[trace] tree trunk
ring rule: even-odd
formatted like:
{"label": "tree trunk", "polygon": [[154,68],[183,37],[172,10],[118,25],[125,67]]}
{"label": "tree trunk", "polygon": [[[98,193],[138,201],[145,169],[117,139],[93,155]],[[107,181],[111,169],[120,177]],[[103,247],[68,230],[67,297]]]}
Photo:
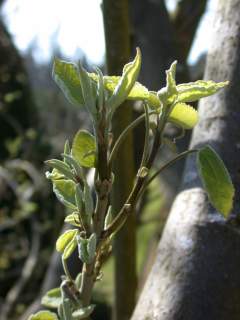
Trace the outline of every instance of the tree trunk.
{"label": "tree trunk", "polygon": [[205,193],[202,188],[197,174],[194,156],[188,159],[184,176],[183,190],[178,196],[173,206],[160,243],[156,259],[133,316],[132,320],[154,319],[163,320],[235,320],[240,319],[240,279],[239,275],[240,263],[240,236],[238,219],[236,215],[239,211],[240,179],[240,132],[239,128],[240,112],[240,94],[239,87],[240,65],[240,0],[231,0],[227,1],[219,0],[213,27],[213,39],[208,55],[205,78],[217,81],[230,80],[230,85],[218,94],[208,98],[200,103],[200,121],[193,133],[191,147],[195,148],[201,145],[210,144],[219,152],[231,173],[236,190],[235,204],[232,217],[227,221],[210,207]]}
{"label": "tree trunk", "polygon": [[[114,314],[113,316],[115,320],[126,320],[130,318],[134,308],[137,283],[136,268],[136,223],[135,214],[132,212],[122,230],[116,235],[114,243],[115,267],[115,297]],[[115,1],[111,0],[103,0],[103,12],[105,32],[106,44],[107,68],[110,75],[121,75],[123,66],[130,60],[131,47],[130,44],[130,37],[128,0]],[[113,187],[113,211],[116,215],[125,202],[131,190],[135,173],[134,172],[133,144],[132,135],[129,135],[127,141],[123,143],[114,166],[115,181]],[[128,102],[118,108],[113,120],[113,130],[114,140],[132,120],[132,105]]]}

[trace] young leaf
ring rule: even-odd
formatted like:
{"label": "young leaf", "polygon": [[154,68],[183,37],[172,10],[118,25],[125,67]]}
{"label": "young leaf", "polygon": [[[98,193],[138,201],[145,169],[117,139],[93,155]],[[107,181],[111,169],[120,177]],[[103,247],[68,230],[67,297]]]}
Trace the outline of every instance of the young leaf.
{"label": "young leaf", "polygon": [[208,194],[209,199],[212,204],[224,217],[228,217],[233,205],[234,192],[234,188],[229,174],[222,160],[213,149],[209,146],[202,148],[198,153],[197,162],[199,172],[204,186]]}
{"label": "young leaf", "polygon": [[64,251],[67,246],[76,236],[78,232],[78,229],[71,229],[66,231],[57,239],[56,246],[56,250],[61,253],[64,253]]}
{"label": "young leaf", "polygon": [[119,81],[107,103],[109,108],[112,110],[114,110],[126,100],[129,94],[134,86],[135,83],[139,74],[141,66],[141,53],[139,48],[137,48],[137,53],[135,58],[133,61],[129,63],[124,66],[122,76]]}
{"label": "young leaf", "polygon": [[90,316],[93,311],[95,307],[95,305],[90,305],[87,307],[81,308],[73,312],[72,315],[73,319],[82,320],[80,319],[85,319]]}
{"label": "young leaf", "polygon": [[60,180],[53,180],[53,190],[59,201],[63,203],[63,204],[71,209],[75,210],[76,209],[75,198],[75,184],[72,180],[68,180],[62,179]]}
{"label": "young leaf", "polygon": [[93,117],[95,120],[96,118],[97,111],[96,106],[96,95],[94,91],[94,88],[95,84],[92,80],[88,73],[86,71],[82,66],[80,62],[79,61],[78,67],[80,82],[81,80],[82,93],[84,100],[84,102],[89,112]]}
{"label": "young leaf", "polygon": [[79,215],[78,212],[74,212],[71,214],[67,215],[64,221],[65,222],[70,224],[74,226],[80,227],[81,225],[81,223],[79,219]]}
{"label": "young leaf", "polygon": [[28,319],[29,320],[58,320],[58,318],[56,314],[49,311],[47,311],[43,310],[45,311],[40,311],[35,314],[30,316]]}
{"label": "young leaf", "polygon": [[198,112],[192,107],[191,106],[184,103],[177,103],[171,112],[168,119],[171,122],[181,126],[182,128],[187,129],[191,129],[197,124],[198,120]]}
{"label": "young leaf", "polygon": [[50,308],[57,309],[61,303],[62,302],[61,291],[59,287],[50,290],[42,297],[41,304],[48,308]]}
{"label": "young leaf", "polygon": [[89,258],[89,261],[92,261],[94,259],[96,251],[97,238],[95,233],[93,233],[90,237],[88,241],[87,249]]}
{"label": "young leaf", "polygon": [[84,239],[79,236],[77,236],[78,249],[79,257],[83,263],[89,263],[89,259],[87,247],[88,245],[88,239]]}
{"label": "young leaf", "polygon": [[75,136],[73,141],[72,150],[72,154],[75,159],[79,162],[81,166],[90,168],[95,166],[96,156],[96,142],[94,136],[93,136],[87,131],[83,130],[79,130]]}
{"label": "young leaf", "polygon": [[72,254],[76,248],[77,246],[77,242],[76,237],[75,235],[72,239],[66,246],[63,253],[63,256],[62,256],[64,260],[68,259]]}
{"label": "young leaf", "polygon": [[65,62],[58,59],[54,59],[53,72],[53,78],[57,84],[61,89],[70,103],[81,107],[84,105],[84,101],[82,93],[81,85],[78,70],[76,65],[72,63]]}
{"label": "young leaf", "polygon": [[54,169],[55,169],[62,174],[67,178],[70,179],[74,179],[74,176],[69,167],[66,163],[57,159],[53,159],[45,161],[45,163]]}
{"label": "young leaf", "polygon": [[176,74],[176,71],[177,61],[174,61],[171,65],[169,69],[169,70],[166,71],[166,87],[168,104],[169,104],[173,103],[177,96],[177,91],[175,78]]}
{"label": "young leaf", "polygon": [[178,102],[191,102],[199,100],[201,98],[206,97],[212,95],[230,83],[228,81],[224,82],[221,82],[217,83],[213,81],[209,81],[199,80],[199,81],[182,84],[177,85],[178,97]]}

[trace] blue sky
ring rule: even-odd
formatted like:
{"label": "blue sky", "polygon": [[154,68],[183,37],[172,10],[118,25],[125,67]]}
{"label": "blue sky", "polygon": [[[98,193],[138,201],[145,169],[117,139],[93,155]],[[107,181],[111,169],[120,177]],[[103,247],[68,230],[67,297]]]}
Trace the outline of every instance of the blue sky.
{"label": "blue sky", "polygon": [[[20,50],[26,51],[32,41],[35,41],[37,48],[34,52],[35,58],[39,61],[47,60],[51,54],[51,42],[54,35],[57,35],[56,42],[61,48],[63,53],[66,57],[73,58],[79,47],[85,52],[88,58],[92,63],[97,64],[103,62],[104,56],[104,36],[102,18],[100,6],[102,0],[8,0],[3,10],[4,17],[8,23],[10,31],[13,34],[16,44]],[[190,61],[194,62],[201,53],[207,50],[211,37],[211,23],[213,14],[217,0],[211,0],[208,10],[203,19],[190,55]],[[167,3],[170,8],[174,7],[175,0],[168,0]]]}

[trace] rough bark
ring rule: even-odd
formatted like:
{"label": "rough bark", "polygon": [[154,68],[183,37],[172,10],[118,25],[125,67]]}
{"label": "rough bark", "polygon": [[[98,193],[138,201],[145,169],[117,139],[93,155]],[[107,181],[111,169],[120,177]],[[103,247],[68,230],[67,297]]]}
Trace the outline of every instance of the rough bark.
{"label": "rough bark", "polygon": [[[130,318],[135,304],[135,297],[137,284],[136,267],[136,221],[134,213],[132,213],[121,231],[116,235],[114,243],[115,267],[115,299],[114,312],[113,316],[115,320],[126,320]],[[118,75],[122,73],[122,68],[130,59],[131,48],[130,43],[130,37],[128,0],[115,1],[109,0],[103,0],[103,12],[105,32],[107,64],[108,74]],[[113,187],[113,212],[117,214],[129,195],[132,187],[134,176],[133,144],[132,135],[130,135],[119,151],[114,168],[115,179]],[[117,111],[114,117],[113,124],[113,133],[116,139],[126,126],[131,122],[132,116],[132,106],[128,103],[124,103]]]}
{"label": "rough bark", "polygon": [[203,144],[211,144],[221,155],[230,171],[236,190],[235,204],[232,219],[227,221],[209,205],[206,195],[201,186],[196,169],[195,160],[192,156],[187,162],[184,176],[183,189],[174,203],[161,240],[155,262],[133,316],[132,320],[145,320],[149,319],[168,320],[236,320],[240,318],[240,279],[239,275],[240,261],[240,236],[238,219],[236,214],[239,213],[240,177],[239,173],[240,139],[239,121],[240,117],[240,94],[239,87],[240,65],[240,0],[225,1],[219,0],[213,27],[213,39],[208,55],[205,78],[220,81],[227,79],[231,81],[230,85],[220,93],[201,102],[199,110],[200,114],[200,121],[193,133],[191,147],[197,147]]}

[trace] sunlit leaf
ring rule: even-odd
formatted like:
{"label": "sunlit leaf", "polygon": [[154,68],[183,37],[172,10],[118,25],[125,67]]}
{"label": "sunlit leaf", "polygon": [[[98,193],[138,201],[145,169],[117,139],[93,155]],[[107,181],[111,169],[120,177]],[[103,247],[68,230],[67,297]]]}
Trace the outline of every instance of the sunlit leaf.
{"label": "sunlit leaf", "polygon": [[140,49],[137,48],[137,53],[135,59],[131,62],[127,64],[124,66],[122,75],[119,81],[107,103],[109,107],[109,108],[114,110],[120,105],[121,105],[128,96],[134,86],[135,83],[139,74],[141,66],[141,54]]}
{"label": "sunlit leaf", "polygon": [[63,260],[64,258],[65,260],[69,258],[72,254],[76,248],[77,247],[77,243],[76,236],[74,236],[71,241],[67,244],[64,250],[63,256]]}
{"label": "sunlit leaf", "polygon": [[222,160],[213,149],[209,146],[202,148],[198,153],[198,157],[197,160],[198,168],[204,187],[206,190],[210,201],[215,208],[222,214],[227,218],[233,206],[234,188],[229,174]]}
{"label": "sunlit leaf", "polygon": [[55,288],[50,290],[42,297],[41,304],[44,305],[44,306],[49,308],[53,308],[57,309],[61,303],[62,301],[61,292],[60,288]]}
{"label": "sunlit leaf", "polygon": [[82,106],[84,105],[84,101],[82,93],[81,85],[78,70],[76,65],[72,63],[67,62],[57,59],[54,60],[53,71],[53,77],[55,81],[61,89],[65,95],[68,100],[73,104],[78,106]]}
{"label": "sunlit leaf", "polygon": [[169,121],[178,125],[185,129],[191,129],[197,124],[198,120],[198,112],[192,107],[191,106],[184,103],[178,103],[173,109],[169,117]]}
{"label": "sunlit leaf", "polygon": [[59,201],[61,202],[68,207],[74,210],[75,208],[76,210],[75,197],[75,183],[71,180],[59,179],[61,180],[53,180],[53,190]]}
{"label": "sunlit leaf", "polygon": [[79,215],[78,212],[74,212],[71,214],[67,215],[64,221],[67,223],[68,223],[74,226],[80,227],[81,225],[81,223],[79,219]]}
{"label": "sunlit leaf", "polygon": [[88,131],[84,130],[79,130],[75,136],[73,141],[72,148],[72,154],[75,159],[79,162],[81,166],[87,167],[91,167],[90,168],[95,166],[96,156],[96,142],[94,136],[89,133]]}
{"label": "sunlit leaf", "polygon": [[212,95],[230,83],[228,81],[224,82],[221,82],[217,83],[213,81],[209,81],[199,80],[199,81],[177,85],[178,97],[178,101],[181,102],[191,102],[199,100],[201,98],[206,97]]}
{"label": "sunlit leaf", "polygon": [[60,236],[57,240],[56,245],[56,250],[61,253],[64,253],[64,251],[67,246],[76,236],[78,232],[78,229],[71,229],[66,231],[61,235]]}
{"label": "sunlit leaf", "polygon": [[95,305],[89,305],[88,307],[77,309],[79,310],[74,311],[72,315],[73,317],[73,319],[75,319],[79,320],[84,319],[90,316],[93,311],[95,307]]}
{"label": "sunlit leaf", "polygon": [[56,314],[49,311],[40,311],[36,313],[37,314],[32,315],[27,319],[29,320],[58,320],[58,318]]}

